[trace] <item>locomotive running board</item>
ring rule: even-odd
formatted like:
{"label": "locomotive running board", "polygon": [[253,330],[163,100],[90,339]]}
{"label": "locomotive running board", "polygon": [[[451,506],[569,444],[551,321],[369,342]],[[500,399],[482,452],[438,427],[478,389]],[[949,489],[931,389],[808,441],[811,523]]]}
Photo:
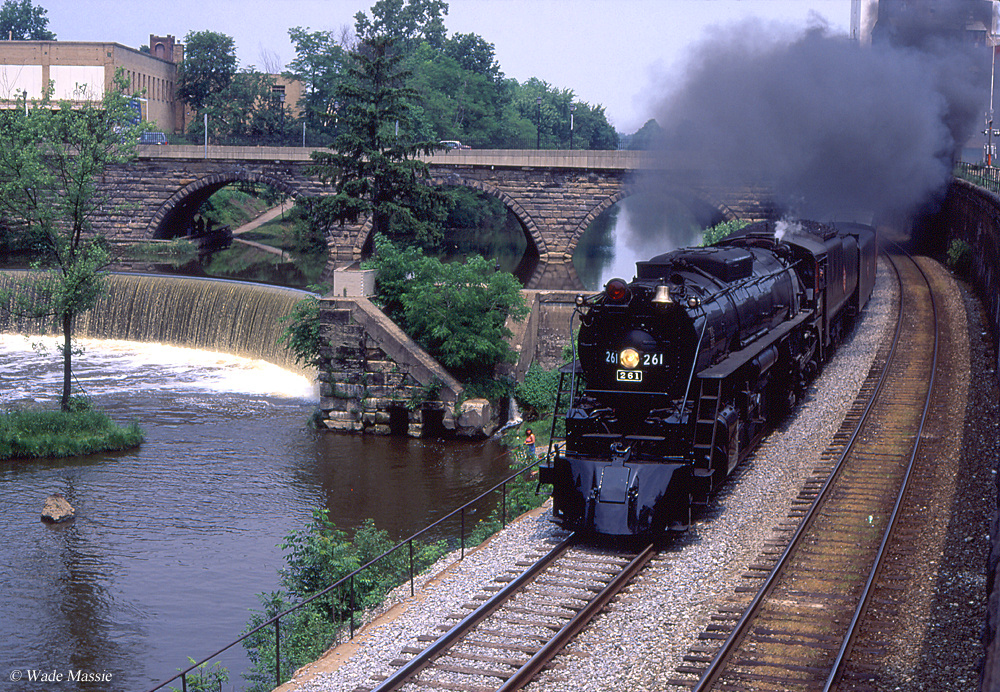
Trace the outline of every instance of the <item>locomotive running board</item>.
{"label": "locomotive running board", "polygon": [[809,310],[801,312],[793,319],[768,332],[766,336],[753,342],[739,351],[735,352],[719,363],[699,373],[697,377],[701,379],[725,379],[765,349],[784,338],[793,330],[805,322],[813,315],[813,311]]}

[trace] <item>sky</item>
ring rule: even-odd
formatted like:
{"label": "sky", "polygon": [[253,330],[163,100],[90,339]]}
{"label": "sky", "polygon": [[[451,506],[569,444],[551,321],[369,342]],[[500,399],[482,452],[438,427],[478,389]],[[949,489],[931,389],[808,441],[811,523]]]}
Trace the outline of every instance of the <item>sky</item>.
{"label": "sky", "polygon": [[[450,0],[445,25],[449,33],[475,33],[494,45],[497,60],[504,74],[521,82],[535,76],[558,89],[571,89],[580,101],[604,107],[609,121],[619,132],[634,132],[652,116],[656,96],[677,77],[692,45],[712,26],[733,23],[751,17],[802,27],[820,20],[839,33],[848,33],[851,0]],[[282,67],[294,58],[294,49],[288,38],[288,28],[299,26],[312,31],[353,28],[355,13],[369,10],[375,0],[176,0],[152,6],[147,0],[34,0],[34,4],[47,9],[48,27],[62,41],[108,41],[135,48],[148,44],[150,35],[172,35],[181,41],[191,31],[214,31],[234,38],[241,67],[264,68],[263,55],[274,57]]]}

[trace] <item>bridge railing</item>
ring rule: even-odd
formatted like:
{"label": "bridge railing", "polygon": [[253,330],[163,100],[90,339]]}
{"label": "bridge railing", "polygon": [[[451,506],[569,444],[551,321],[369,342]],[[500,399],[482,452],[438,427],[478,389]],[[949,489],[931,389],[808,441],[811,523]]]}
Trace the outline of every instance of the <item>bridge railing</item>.
{"label": "bridge railing", "polygon": [[1000,194],[1000,168],[996,167],[964,162],[959,162],[956,166],[954,172],[955,176],[969,181],[978,186],[988,190],[996,194]]}
{"label": "bridge railing", "polygon": [[[409,581],[411,598],[415,593],[415,579],[418,574],[415,562],[415,542],[421,539],[428,540],[428,535],[441,529],[447,522],[457,520],[459,524],[459,536],[458,540],[459,560],[464,560],[468,525],[467,518],[484,501],[499,493],[501,497],[499,509],[501,526],[506,527],[508,520],[509,486],[517,480],[530,480],[529,476],[544,458],[528,460],[524,448],[517,448],[509,453],[518,461],[523,461],[526,465],[474,499],[434,522],[329,586],[249,630],[217,651],[195,662],[172,677],[151,688],[148,692],[155,692],[180,679],[183,692],[188,689],[188,677],[197,678],[200,674],[198,670],[239,644],[270,629],[273,633],[274,685],[278,688],[294,671],[293,667],[302,663],[286,661],[282,666],[281,652],[282,636],[281,622],[302,608],[324,597],[333,597],[342,589],[349,589],[349,613],[347,617],[348,640],[353,639],[357,630],[356,621],[355,580],[363,579],[363,573],[370,569],[375,570],[397,556],[400,551],[406,550],[408,559],[408,578],[398,585]],[[341,623],[336,635],[337,640],[345,625]]]}

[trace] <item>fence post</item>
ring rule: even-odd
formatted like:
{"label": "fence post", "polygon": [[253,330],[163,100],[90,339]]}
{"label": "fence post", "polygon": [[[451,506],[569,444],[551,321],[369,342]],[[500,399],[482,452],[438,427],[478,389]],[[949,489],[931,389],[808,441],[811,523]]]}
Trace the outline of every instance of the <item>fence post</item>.
{"label": "fence post", "polygon": [[506,516],[507,494],[507,482],[505,481],[502,487],[502,526],[506,528]]}
{"label": "fence post", "polygon": [[354,579],[354,575],[352,574],[349,581],[350,587],[350,609],[349,613],[350,629],[350,638],[353,639],[354,633],[354,626],[353,617],[355,609],[355,598]]}
{"label": "fence post", "polygon": [[276,619],[274,625],[275,623],[275,683],[276,687],[281,685],[280,662],[280,619]]}
{"label": "fence post", "polygon": [[414,571],[414,561],[413,542],[412,538],[408,541],[409,547],[409,567],[410,575],[411,597],[415,596],[414,585],[415,578]]}
{"label": "fence post", "polygon": [[464,559],[464,547],[465,525],[465,511],[463,506],[460,513],[460,542],[461,550],[460,559]]}

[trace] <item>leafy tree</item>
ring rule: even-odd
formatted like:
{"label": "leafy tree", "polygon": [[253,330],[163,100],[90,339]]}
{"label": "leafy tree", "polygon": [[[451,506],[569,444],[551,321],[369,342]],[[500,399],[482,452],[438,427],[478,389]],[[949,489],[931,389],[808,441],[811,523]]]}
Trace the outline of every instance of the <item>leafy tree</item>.
{"label": "leafy tree", "polygon": [[528,312],[518,281],[509,273],[496,271],[488,261],[476,255],[464,263],[443,263],[435,258],[425,256],[414,248],[399,249],[383,237],[377,237],[374,264],[380,304],[389,316],[460,380],[466,382],[489,379],[497,362],[515,362],[517,355],[508,342],[512,334],[506,326],[507,317],[520,321]]}
{"label": "leafy tree", "polygon": [[409,143],[411,100],[416,95],[406,84],[408,73],[401,67],[402,56],[395,48],[393,39],[381,37],[362,42],[353,53],[347,77],[336,89],[341,115],[340,131],[330,151],[314,152],[312,172],[333,188],[333,194],[322,198],[316,209],[326,223],[356,221],[363,215],[371,215],[373,233],[386,235],[403,243],[434,247],[441,241],[440,221],[447,214],[446,197],[420,182],[428,175],[428,165],[415,157],[420,153],[428,154],[437,146],[431,141]]}
{"label": "leafy tree", "polygon": [[[273,76],[250,69],[235,74],[227,86],[220,91],[208,95],[202,103],[201,113],[208,115],[209,135],[217,141],[240,144],[250,144],[279,143],[285,141],[293,123],[291,118],[284,110],[284,106],[274,95],[275,80]],[[190,124],[188,133],[200,138],[204,136],[204,118],[196,118]]]}
{"label": "leafy tree", "polygon": [[405,52],[411,50],[422,42],[426,42],[435,48],[441,48],[445,42],[446,30],[442,16],[448,14],[448,4],[443,0],[378,0],[371,9],[372,19],[360,11],[355,16],[356,33],[361,40],[368,41],[383,37],[389,38],[398,43]]}
{"label": "leafy tree", "polygon": [[655,119],[650,119],[637,131],[631,136],[628,147],[629,150],[647,150],[663,148],[664,144],[665,133]]}
{"label": "leafy tree", "polygon": [[135,122],[132,98],[126,94],[129,86],[120,70],[111,89],[106,91],[102,102],[88,101],[81,104],[52,104],[47,97],[39,102],[0,112],[0,138],[6,145],[0,148],[0,210],[14,226],[33,236],[43,249],[37,264],[45,270],[32,293],[23,292],[21,310],[35,317],[50,316],[60,325],[62,336],[63,375],[62,410],[70,409],[74,318],[92,307],[103,290],[104,269],[110,260],[104,238],[92,232],[91,219],[98,210],[115,207],[114,192],[98,186],[107,167],[133,159],[143,125]]}
{"label": "leafy tree", "polygon": [[498,63],[495,58],[495,46],[476,34],[463,34],[457,33],[446,41],[444,48],[444,53],[456,61],[463,69],[483,76],[498,85],[503,81],[503,74]]}
{"label": "leafy tree", "polygon": [[339,38],[329,31],[310,32],[300,27],[289,29],[289,35],[296,51],[296,57],[287,66],[286,75],[302,82],[305,95],[300,103],[304,120],[310,132],[316,132],[335,137],[338,118],[338,103],[335,97],[335,92],[345,72],[351,43],[344,33]]}
{"label": "leafy tree", "polygon": [[706,246],[711,245],[723,239],[746,226],[749,222],[743,220],[735,219],[717,224],[705,230],[703,236],[702,245]]}
{"label": "leafy tree", "polygon": [[57,36],[46,28],[49,21],[46,15],[48,11],[40,6],[34,6],[30,0],[5,0],[0,10],[0,40],[43,40],[54,41]]}
{"label": "leafy tree", "polygon": [[183,60],[178,67],[177,92],[179,98],[196,110],[201,110],[211,95],[220,93],[228,87],[237,71],[237,61],[234,38],[223,34],[209,31],[188,32],[185,38],[185,51]]}

